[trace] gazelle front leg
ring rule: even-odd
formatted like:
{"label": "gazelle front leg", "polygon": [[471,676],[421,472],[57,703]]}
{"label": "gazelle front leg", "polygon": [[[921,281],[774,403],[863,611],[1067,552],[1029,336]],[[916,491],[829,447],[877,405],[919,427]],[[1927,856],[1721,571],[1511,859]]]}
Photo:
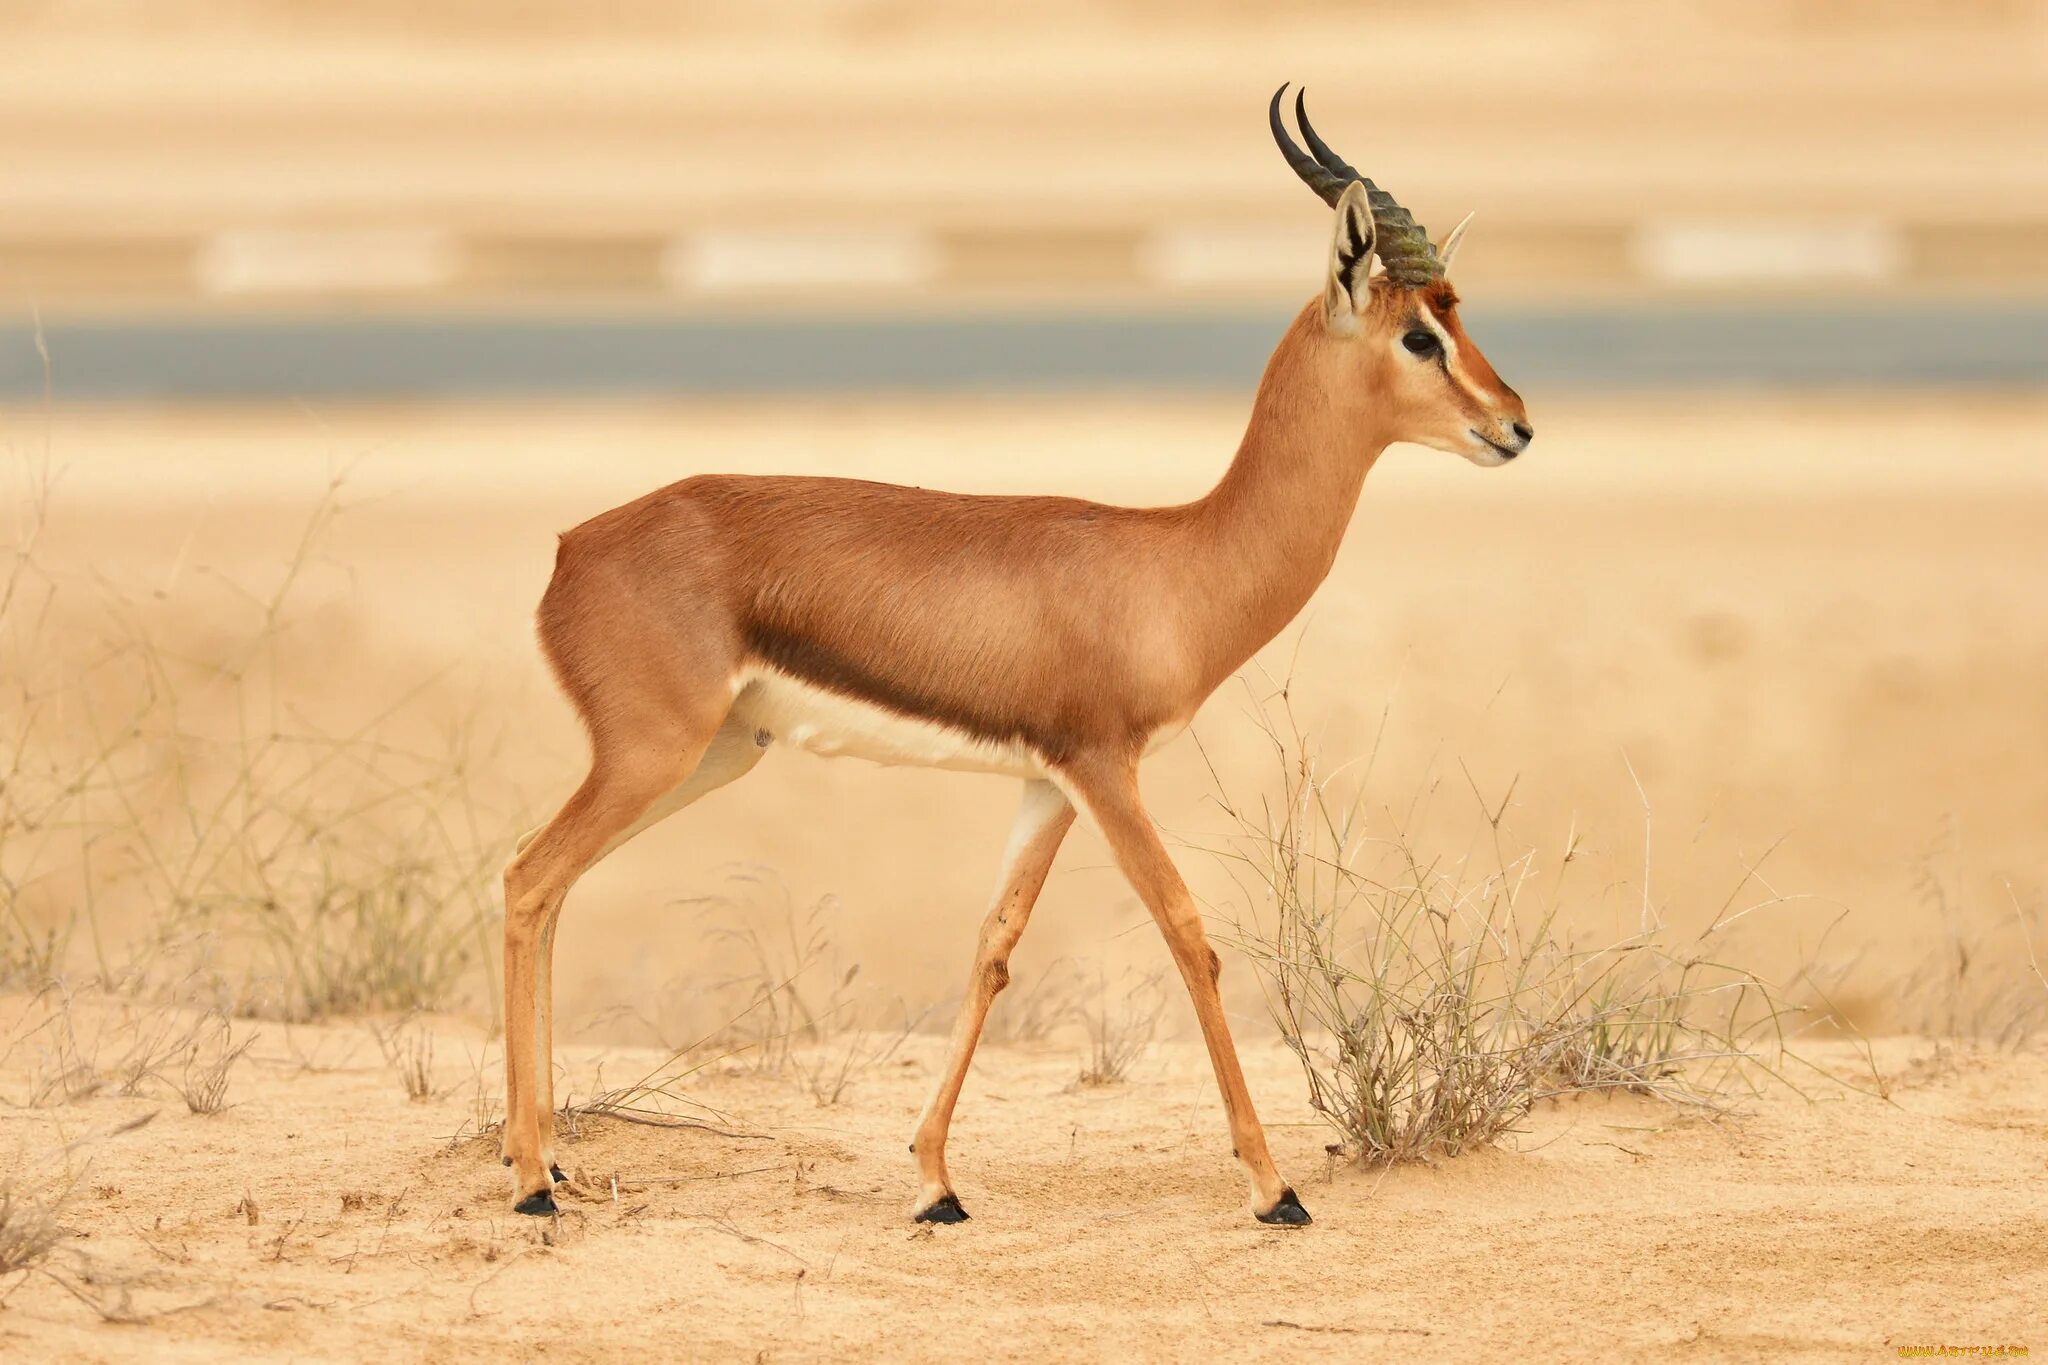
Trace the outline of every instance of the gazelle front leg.
{"label": "gazelle front leg", "polygon": [[1065,775],[1103,833],[1119,866],[1158,924],[1191,996],[1220,1089],[1234,1148],[1251,1186],[1254,1214],[1262,1223],[1301,1226],[1312,1221],[1295,1194],[1277,1173],[1239,1063],[1217,987],[1221,962],[1209,943],[1196,907],[1141,801],[1135,759],[1125,755],[1070,766]]}
{"label": "gazelle front leg", "polygon": [[976,960],[950,1040],[944,1075],[921,1119],[911,1149],[918,1161],[921,1183],[915,1218],[918,1222],[957,1223],[968,1217],[952,1188],[946,1169],[945,1150],[951,1118],[981,1031],[994,998],[1008,984],[1008,957],[1021,935],[1059,847],[1074,817],[1074,809],[1055,785],[1041,780],[1027,780],[993,902],[981,930]]}

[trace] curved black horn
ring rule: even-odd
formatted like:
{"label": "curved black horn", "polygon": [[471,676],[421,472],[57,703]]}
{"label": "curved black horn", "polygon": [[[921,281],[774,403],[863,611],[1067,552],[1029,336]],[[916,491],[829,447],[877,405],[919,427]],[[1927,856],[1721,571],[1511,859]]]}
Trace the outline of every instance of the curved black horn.
{"label": "curved black horn", "polygon": [[[1281,103],[1288,85],[1284,83],[1273,95],[1269,108],[1269,122],[1273,136],[1284,157],[1297,176],[1331,206],[1335,206],[1350,180],[1360,178],[1346,166],[1347,174],[1341,177],[1295,144],[1286,131],[1281,112]],[[1310,134],[1312,143],[1319,141]]]}
{"label": "curved black horn", "polygon": [[1404,287],[1421,287],[1443,278],[1443,265],[1421,225],[1393,197],[1360,174],[1332,150],[1314,130],[1305,111],[1305,88],[1296,94],[1295,117],[1311,152],[1303,152],[1288,135],[1279,106],[1288,86],[1283,83],[1269,104],[1269,122],[1276,142],[1295,174],[1333,208],[1352,181],[1362,182],[1376,230],[1375,250],[1391,283]]}
{"label": "curved black horn", "polygon": [[1318,162],[1329,171],[1347,181],[1365,178],[1339,156],[1319,137],[1309,120],[1305,108],[1305,86],[1298,90],[1295,108],[1298,125],[1311,153]]}

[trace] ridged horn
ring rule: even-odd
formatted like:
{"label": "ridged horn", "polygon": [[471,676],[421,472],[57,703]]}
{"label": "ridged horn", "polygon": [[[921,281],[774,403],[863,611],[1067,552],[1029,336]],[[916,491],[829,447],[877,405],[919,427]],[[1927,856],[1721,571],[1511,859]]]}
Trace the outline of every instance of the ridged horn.
{"label": "ridged horn", "polygon": [[1287,84],[1275,92],[1269,107],[1269,123],[1277,145],[1295,174],[1333,208],[1347,185],[1354,179],[1364,184],[1376,231],[1375,254],[1383,262],[1389,282],[1408,289],[1425,286],[1443,278],[1445,269],[1427,235],[1409,211],[1338,156],[1314,131],[1305,111],[1305,88],[1297,94],[1295,117],[1311,152],[1305,152],[1289,138],[1280,109]]}
{"label": "ridged horn", "polygon": [[1288,85],[1284,84],[1273,95],[1269,108],[1269,123],[1274,138],[1284,157],[1297,176],[1333,208],[1350,180],[1358,177],[1354,171],[1343,175],[1334,174],[1294,143],[1287,132],[1281,113],[1281,102]]}

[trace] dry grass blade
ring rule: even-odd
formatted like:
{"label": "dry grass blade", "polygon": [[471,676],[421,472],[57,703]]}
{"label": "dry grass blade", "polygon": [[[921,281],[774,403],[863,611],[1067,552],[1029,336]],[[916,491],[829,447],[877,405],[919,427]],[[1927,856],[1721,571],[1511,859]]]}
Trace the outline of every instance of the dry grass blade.
{"label": "dry grass blade", "polygon": [[54,1208],[20,1193],[11,1182],[0,1182],[0,1278],[19,1274],[42,1266],[65,1235]]}
{"label": "dry grass blade", "polygon": [[917,1029],[924,1016],[905,1016],[896,1028],[888,1030],[850,1030],[839,1042],[815,1049],[797,1059],[796,1065],[805,1088],[820,1107],[832,1107],[842,1103],[855,1079],[888,1061]]}
{"label": "dry grass blade", "polygon": [[1026,981],[1013,979],[1008,989],[998,996],[983,1026],[982,1042],[992,1045],[1041,1042],[1062,1024],[1080,1017],[1092,984],[1074,961],[1060,957]]}
{"label": "dry grass blade", "polygon": [[257,1038],[253,1035],[237,1043],[233,1040],[231,1024],[225,1016],[212,1016],[212,1027],[207,1038],[192,1043],[179,1077],[169,1082],[194,1115],[212,1115],[228,1109],[228,1095],[234,1067],[253,1045]]}
{"label": "dry grass blade", "polygon": [[1106,977],[1098,970],[1094,998],[1078,1010],[1087,1032],[1089,1051],[1078,1078],[1083,1085],[1104,1086],[1122,1082],[1153,1042],[1166,1001],[1159,972],[1138,976],[1126,970],[1113,991]]}
{"label": "dry grass blade", "polygon": [[753,866],[728,868],[726,889],[683,904],[711,916],[706,936],[725,963],[694,994],[694,1025],[700,1028],[721,1016],[693,1043],[672,1050],[677,1058],[709,1047],[725,1057],[743,1057],[756,1072],[793,1075],[821,1107],[841,1103],[857,1079],[890,1059],[925,1018],[893,1002],[876,999],[861,980],[861,965],[842,954],[833,933],[841,902],[829,895],[801,908],[775,874]]}
{"label": "dry grass blade", "polygon": [[610,1118],[650,1126],[674,1128],[699,1128],[732,1136],[729,1117],[691,1097],[683,1088],[684,1082],[714,1059],[689,1060],[690,1049],[675,1051],[628,1085],[599,1089],[592,1097],[579,1103],[566,1103],[558,1110],[558,1120],[573,1137],[582,1118]]}
{"label": "dry grass blade", "polygon": [[113,1068],[113,1077],[118,1082],[117,1093],[128,1097],[140,1094],[144,1081],[158,1075],[161,1069],[182,1055],[189,1057],[208,1021],[203,1017],[195,1019],[188,1014],[165,1007],[140,1015],[133,1024],[130,1046]]}
{"label": "dry grass blade", "polygon": [[1916,890],[1927,915],[1939,927],[1923,964],[1909,977],[1888,990],[1915,1031],[1960,1041],[2016,1048],[2048,1027],[2048,984],[2035,943],[2048,919],[2039,903],[2029,907],[2008,884],[2004,889],[2012,915],[1991,915],[1970,903],[1962,854],[1952,831],[1942,845],[1922,858],[1916,867]]}
{"label": "dry grass blade", "polygon": [[384,1025],[373,1019],[364,1021],[364,1026],[376,1042],[387,1065],[396,1073],[409,1100],[421,1103],[433,1099],[439,1093],[434,1086],[434,1041],[432,1033],[419,1024],[416,1016],[407,1016],[393,1024]]}
{"label": "dry grass blade", "polygon": [[424,1102],[434,1098],[433,1075],[433,1036],[423,1031],[412,1036],[400,1061],[398,1069],[408,1099],[414,1102]]}
{"label": "dry grass blade", "polygon": [[[41,986],[90,950],[101,983],[161,987],[202,968],[222,978],[236,1012],[304,1019],[369,1010],[432,1008],[450,1003],[465,985],[496,1009],[488,968],[496,873],[515,821],[481,807],[477,766],[486,753],[469,721],[450,726],[424,718],[424,682],[335,733],[316,726],[299,710],[297,681],[321,666],[322,634],[303,629],[322,540],[342,509],[339,477],[307,517],[289,558],[268,586],[252,588],[195,569],[166,586],[122,584],[83,570],[64,576],[39,557],[54,482],[43,465],[21,477],[28,508],[0,565],[0,986]],[[102,922],[149,924],[150,931],[110,942]],[[396,735],[431,728],[434,738],[408,747]],[[130,1076],[153,1070],[141,1056]]]}
{"label": "dry grass blade", "polygon": [[1493,855],[1485,864],[1431,859],[1406,837],[1398,820],[1381,830],[1360,781],[1343,790],[1323,776],[1282,690],[1255,709],[1280,771],[1277,799],[1221,802],[1237,829],[1216,852],[1236,876],[1251,908],[1237,918],[1235,941],[1259,969],[1271,1013],[1303,1068],[1311,1104],[1361,1162],[1410,1162],[1496,1140],[1515,1128],[1539,1099],[1576,1090],[1628,1090],[1700,1110],[1714,1110],[1760,1054],[1753,1044],[1776,1030],[1782,1011],[1760,981],[1709,958],[1705,946],[1723,920],[1679,952],[1665,942],[1662,917],[1646,907],[1643,934],[1596,951],[1578,951],[1555,936],[1562,884],[1539,905],[1534,852],[1508,856],[1501,831],[1509,800],[1478,798],[1479,840]]}

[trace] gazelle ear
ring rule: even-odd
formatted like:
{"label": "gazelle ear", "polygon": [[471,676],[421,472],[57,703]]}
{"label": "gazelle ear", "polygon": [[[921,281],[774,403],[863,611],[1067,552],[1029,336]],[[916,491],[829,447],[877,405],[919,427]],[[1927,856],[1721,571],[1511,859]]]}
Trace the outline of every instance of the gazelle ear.
{"label": "gazelle ear", "polygon": [[1369,293],[1369,278],[1376,233],[1363,182],[1353,181],[1346,187],[1335,206],[1335,218],[1324,299],[1325,321],[1332,331],[1346,335],[1356,333]]}
{"label": "gazelle ear", "polygon": [[1448,274],[1453,257],[1460,245],[1474,215],[1470,212],[1447,235],[1437,249],[1438,258],[1444,270]]}

